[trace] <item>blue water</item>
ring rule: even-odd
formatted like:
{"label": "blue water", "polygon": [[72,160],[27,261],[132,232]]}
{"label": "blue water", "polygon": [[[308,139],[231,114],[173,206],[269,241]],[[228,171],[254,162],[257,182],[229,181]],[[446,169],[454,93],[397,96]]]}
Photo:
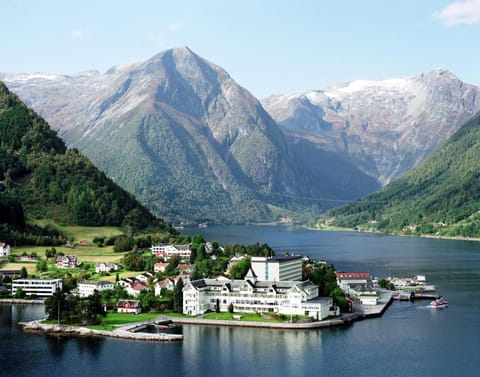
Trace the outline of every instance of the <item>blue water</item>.
{"label": "blue water", "polygon": [[61,339],[21,333],[15,324],[18,320],[43,317],[43,307],[0,305],[0,376],[257,376],[478,376],[478,351],[480,347],[480,243],[475,242],[381,236],[358,233],[313,231],[280,227],[225,227],[185,230],[191,234],[202,232],[207,240],[216,240],[222,243],[268,243],[279,254],[290,252],[328,260],[340,271],[370,272],[374,276],[406,276],[424,274],[449,301],[449,308],[433,310],[427,307],[429,301],[394,302],[383,317],[361,321],[344,328],[298,331],[289,331],[183,326],[184,341],[180,343],[150,343],[111,339]]}

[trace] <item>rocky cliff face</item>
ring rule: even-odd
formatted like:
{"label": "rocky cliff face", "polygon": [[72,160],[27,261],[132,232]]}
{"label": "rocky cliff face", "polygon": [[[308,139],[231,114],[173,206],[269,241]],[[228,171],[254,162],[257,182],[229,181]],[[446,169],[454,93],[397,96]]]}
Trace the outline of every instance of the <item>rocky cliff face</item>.
{"label": "rocky cliff face", "polygon": [[265,108],[286,134],[295,139],[305,139],[314,143],[319,149],[330,152],[341,158],[352,163],[366,173],[385,184],[396,178],[416,165],[446,140],[480,109],[480,88],[464,83],[445,69],[437,69],[428,73],[413,77],[375,81],[355,81],[333,85],[324,91],[312,91],[300,94],[273,96],[261,101]]}
{"label": "rocky cliff face", "polygon": [[[70,76],[37,74],[31,75],[0,75],[1,79],[29,105],[46,118],[68,145],[79,149],[119,184],[134,194],[157,214],[172,221],[188,220],[192,221],[235,222],[273,220],[280,216],[288,216],[292,209],[311,207],[330,207],[336,204],[333,200],[352,199],[375,190],[378,184],[353,166],[344,165],[355,172],[351,174],[338,174],[335,168],[319,167],[316,147],[303,148],[301,154],[287,141],[279,128],[257,100],[248,91],[237,84],[224,70],[200,57],[187,48],[176,48],[161,53],[144,62],[113,67],[104,74],[92,71]],[[308,155],[309,162],[302,161]]]}

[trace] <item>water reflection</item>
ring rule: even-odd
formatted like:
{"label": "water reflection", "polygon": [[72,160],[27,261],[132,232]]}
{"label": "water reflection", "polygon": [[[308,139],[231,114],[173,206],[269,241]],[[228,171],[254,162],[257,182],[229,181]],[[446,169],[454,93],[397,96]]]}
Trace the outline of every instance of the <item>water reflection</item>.
{"label": "water reflection", "polygon": [[94,360],[98,359],[98,357],[101,353],[105,340],[103,337],[88,337],[84,338],[80,338],[76,340],[77,349],[80,355],[86,356]]}
{"label": "water reflection", "polygon": [[193,326],[184,326],[183,332],[184,336],[183,357],[184,363],[188,363],[186,371],[201,363],[205,364],[206,360],[211,360],[212,365],[207,370],[214,371],[214,375],[230,375],[233,368],[250,369],[252,375],[261,371],[264,376],[270,370],[282,370],[285,375],[298,375],[298,371],[301,366],[309,363],[310,353],[304,350],[315,349],[317,353],[322,351],[322,341],[323,333],[319,330],[279,330],[240,328]]}
{"label": "water reflection", "polygon": [[66,348],[66,344],[68,341],[68,339],[63,337],[57,336],[45,335],[45,340],[46,344],[51,356],[58,361],[61,360],[64,354]]}

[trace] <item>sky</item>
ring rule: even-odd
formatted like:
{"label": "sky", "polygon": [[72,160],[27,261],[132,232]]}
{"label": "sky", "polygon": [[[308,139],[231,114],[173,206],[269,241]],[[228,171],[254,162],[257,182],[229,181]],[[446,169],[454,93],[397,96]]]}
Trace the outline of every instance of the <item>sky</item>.
{"label": "sky", "polygon": [[325,89],[329,84],[359,79],[373,80],[417,75],[439,67],[446,68],[466,82],[480,85],[480,0],[403,0],[399,1],[371,0],[287,0],[174,0],[134,0],[0,0],[0,73],[44,73],[71,74],[93,69],[104,72],[114,65],[143,61],[162,51],[179,46],[186,46],[199,55],[226,70],[235,81],[260,98],[275,94],[285,94]]}

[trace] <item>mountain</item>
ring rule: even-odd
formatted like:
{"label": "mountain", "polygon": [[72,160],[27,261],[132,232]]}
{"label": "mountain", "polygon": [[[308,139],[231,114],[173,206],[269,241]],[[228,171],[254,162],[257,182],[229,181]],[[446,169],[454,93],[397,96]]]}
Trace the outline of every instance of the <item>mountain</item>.
{"label": "mountain", "polygon": [[73,76],[37,74],[29,75],[0,75],[10,88],[47,120],[70,147],[78,148],[112,179],[137,197],[156,214],[175,222],[186,221],[208,221],[219,223],[258,221],[270,221],[297,213],[329,208],[343,201],[355,199],[378,188],[378,183],[347,160],[318,149],[316,145],[307,140],[288,140],[257,99],[232,79],[224,70],[202,58],[185,47],[165,51],[144,62],[113,67],[104,74],[93,71],[83,72]]}
{"label": "mountain", "polygon": [[480,112],[458,131],[441,147],[415,168],[380,191],[354,203],[330,212],[328,223],[346,227],[415,235],[428,234],[448,236],[480,237]]}
{"label": "mountain", "polygon": [[42,229],[32,225],[34,220],[47,219],[75,225],[101,225],[122,226],[134,231],[155,226],[158,231],[172,232],[171,226],[156,218],[131,195],[119,187],[93,166],[91,162],[74,149],[67,149],[64,143],[41,117],[28,108],[0,82],[0,239],[17,244],[38,244],[37,238],[57,236],[52,229]]}
{"label": "mountain", "polygon": [[261,101],[265,108],[290,139],[307,140],[317,145],[318,149],[325,151],[352,164],[384,185],[394,180],[415,166],[436,149],[480,109],[480,89],[476,86],[465,83],[446,70],[436,69],[428,73],[406,78],[398,78],[379,81],[355,81],[333,85],[322,91],[311,91],[300,94],[272,96]]}

